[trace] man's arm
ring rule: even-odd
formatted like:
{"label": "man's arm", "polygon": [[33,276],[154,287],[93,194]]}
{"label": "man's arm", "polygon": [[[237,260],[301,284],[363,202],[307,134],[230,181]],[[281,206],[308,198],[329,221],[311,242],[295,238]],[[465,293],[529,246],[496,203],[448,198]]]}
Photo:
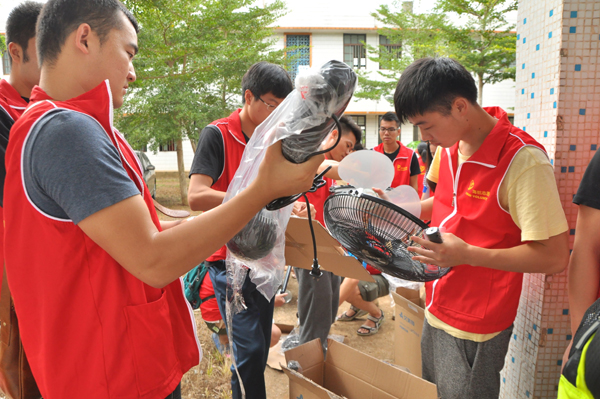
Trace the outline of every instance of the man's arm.
{"label": "man's arm", "polygon": [[266,156],[260,167],[259,175],[251,185],[227,203],[201,215],[190,221],[162,232],[158,232],[148,215],[147,206],[138,194],[101,210],[82,220],[79,225],[84,232],[127,270],[142,281],[154,287],[166,286],[212,254],[247,224],[249,220],[269,202],[274,199],[304,191],[309,189],[318,166],[323,160],[323,156],[316,156],[302,164],[293,164],[285,160],[281,153],[281,143],[277,143],[267,150]]}
{"label": "man's arm", "polygon": [[424,263],[436,265],[442,267],[450,267],[465,264],[513,272],[554,274],[563,271],[567,265],[569,256],[568,233],[564,232],[546,240],[530,241],[514,247],[505,249],[488,249],[470,245],[453,234],[449,233],[442,233],[443,244],[436,244],[424,239],[413,237],[414,241],[427,248],[408,247],[408,250],[420,254],[412,258]]}
{"label": "man's arm", "polygon": [[325,159],[319,167],[317,173],[321,173],[324,170],[329,166],[331,166],[331,169],[324,176],[334,180],[342,180],[339,174],[338,170],[339,162],[333,160],[329,160]]}
{"label": "man's arm", "polygon": [[588,206],[580,205],[578,213],[573,249],[570,259],[568,273],[569,300],[571,319],[571,329],[573,333],[577,330],[585,312],[597,298],[600,286],[600,210]]}
{"label": "man's arm", "polygon": [[410,177],[410,185],[418,194],[418,175],[414,175]]}
{"label": "man's arm", "polygon": [[213,182],[213,178],[207,175],[201,174],[191,174],[190,183],[188,190],[188,201],[191,209],[195,211],[206,211],[214,208],[222,204],[223,200],[225,197],[226,192],[219,191],[211,188]]}

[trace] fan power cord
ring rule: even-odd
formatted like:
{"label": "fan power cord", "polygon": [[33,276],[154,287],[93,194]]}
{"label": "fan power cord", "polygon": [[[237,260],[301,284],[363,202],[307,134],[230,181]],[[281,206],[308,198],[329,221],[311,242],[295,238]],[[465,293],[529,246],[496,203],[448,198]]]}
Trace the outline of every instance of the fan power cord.
{"label": "fan power cord", "polygon": [[314,255],[312,268],[309,274],[314,278],[318,279],[322,276],[322,272],[320,266],[318,262],[317,250],[316,239],[314,231],[312,224],[312,220],[310,208],[310,203],[306,194],[303,194],[307,206],[308,220],[312,238]]}

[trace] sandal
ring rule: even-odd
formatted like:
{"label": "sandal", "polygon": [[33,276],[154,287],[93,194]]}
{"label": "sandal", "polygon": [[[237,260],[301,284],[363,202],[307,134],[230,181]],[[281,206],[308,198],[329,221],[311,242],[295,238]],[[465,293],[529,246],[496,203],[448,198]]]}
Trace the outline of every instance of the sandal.
{"label": "sandal", "polygon": [[[381,314],[382,315],[378,318],[374,317],[370,315],[366,318],[371,321],[376,324],[375,325],[374,327],[366,326],[368,325],[363,325],[357,330],[357,334],[361,336],[367,336],[376,334],[381,326],[382,323],[384,319],[384,314],[382,310],[380,308]],[[360,331],[362,330],[367,330],[367,332],[365,333]]]}
{"label": "sandal", "polygon": [[354,311],[354,314],[350,316],[346,313],[347,311],[336,317],[336,321],[352,321],[356,319],[357,318],[362,317],[368,314],[368,312],[364,310],[356,308],[355,306],[351,305],[350,310]]}

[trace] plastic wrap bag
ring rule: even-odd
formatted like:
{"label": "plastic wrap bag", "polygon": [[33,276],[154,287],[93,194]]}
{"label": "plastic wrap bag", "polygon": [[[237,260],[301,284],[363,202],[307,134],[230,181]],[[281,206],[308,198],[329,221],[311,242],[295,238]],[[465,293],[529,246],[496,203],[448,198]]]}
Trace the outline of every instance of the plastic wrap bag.
{"label": "plastic wrap bag", "polygon": [[[267,148],[279,140],[283,140],[282,149],[284,156],[292,162],[301,163],[322,150],[323,141],[336,126],[331,115],[341,116],[350,100],[356,85],[356,74],[344,63],[337,61],[329,61],[320,68],[312,69],[300,74],[296,79],[296,87],[262,124],[258,126],[247,144],[239,167],[230,184],[224,200],[225,203],[244,190],[256,177]],[[285,239],[285,232],[292,209],[291,205],[275,211],[262,210],[234,237],[227,244],[227,268],[228,282],[232,291],[230,298],[233,314],[245,308],[241,291],[248,269],[252,281],[260,292],[269,300],[274,296],[283,279],[285,263],[284,253]]]}

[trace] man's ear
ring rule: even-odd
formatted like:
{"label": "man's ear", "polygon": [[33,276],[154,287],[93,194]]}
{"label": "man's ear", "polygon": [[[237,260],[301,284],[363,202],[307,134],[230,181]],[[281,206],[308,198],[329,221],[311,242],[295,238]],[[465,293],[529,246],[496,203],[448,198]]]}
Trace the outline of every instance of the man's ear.
{"label": "man's ear", "polygon": [[10,42],[8,45],[8,51],[13,63],[22,63],[23,61],[23,54],[22,47],[18,44],[14,42]]}
{"label": "man's ear", "polygon": [[250,104],[254,98],[255,98],[253,93],[248,89],[246,89],[246,90],[244,93],[244,99],[246,104]]}
{"label": "man's ear", "polygon": [[470,108],[471,105],[469,101],[463,97],[457,97],[453,102],[452,108],[457,111],[459,115],[463,116],[467,113]]}
{"label": "man's ear", "polygon": [[90,53],[90,48],[92,37],[92,32],[91,27],[86,23],[82,23],[77,29],[74,36],[75,46],[79,51],[86,55]]}

